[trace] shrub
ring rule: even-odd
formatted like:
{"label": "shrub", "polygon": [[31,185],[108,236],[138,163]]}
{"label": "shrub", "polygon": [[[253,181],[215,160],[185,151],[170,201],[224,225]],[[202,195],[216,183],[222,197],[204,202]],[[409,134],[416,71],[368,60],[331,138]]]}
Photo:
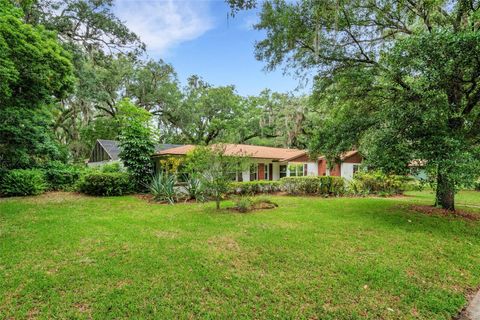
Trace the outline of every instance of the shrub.
{"label": "shrub", "polygon": [[304,177],[286,177],[281,180],[283,187],[287,193],[295,195],[305,194],[312,195],[322,195],[326,196],[331,195],[341,195],[345,193],[345,181],[342,177],[330,176],[308,176]]}
{"label": "shrub", "polygon": [[271,193],[278,192],[282,190],[282,184],[280,181],[258,180],[259,181],[239,182],[235,182],[231,183],[230,189],[229,193],[233,194],[244,195],[253,195],[263,193]]}
{"label": "shrub", "polygon": [[101,172],[109,173],[118,172],[123,172],[125,171],[120,162],[114,162],[110,163],[107,163],[100,166],[99,168]]}
{"label": "shrub", "polygon": [[235,209],[242,213],[244,213],[250,211],[252,207],[253,203],[251,199],[246,197],[239,197],[235,202]]}
{"label": "shrub", "polygon": [[149,186],[150,193],[153,195],[154,200],[159,201],[166,201],[172,204],[178,201],[178,194],[175,188],[176,180],[174,175],[166,173],[160,172],[153,176],[152,180]]}
{"label": "shrub", "polygon": [[269,199],[261,197],[258,198],[240,197],[235,200],[235,205],[234,209],[242,213],[258,209],[270,209],[278,207],[278,205],[274,202]]}
{"label": "shrub", "polygon": [[385,195],[402,194],[406,188],[407,184],[411,179],[410,177],[395,175],[388,175],[378,171],[373,172],[361,172],[357,173],[349,185],[349,191],[355,195],[363,195],[372,194]]}
{"label": "shrub", "polygon": [[252,204],[253,209],[261,209],[278,207],[278,204],[270,199],[265,197],[258,197],[252,200],[253,203]]}
{"label": "shrub", "polygon": [[126,173],[116,172],[95,172],[95,171],[86,174],[80,181],[78,185],[78,191],[91,195],[100,196],[118,196],[130,193],[133,191],[133,187],[130,175]]}
{"label": "shrub", "polygon": [[192,175],[183,175],[183,179],[181,179],[185,182],[184,187],[188,197],[191,200],[204,201],[206,197],[206,191],[200,179],[195,175],[190,174]]}
{"label": "shrub", "polygon": [[422,179],[418,179],[410,176],[406,182],[405,180],[403,187],[404,191],[423,191],[427,186],[427,181]]}
{"label": "shrub", "polygon": [[475,190],[480,191],[480,180],[477,180],[474,185]]}
{"label": "shrub", "polygon": [[79,179],[81,175],[81,171],[78,167],[61,163],[62,162],[55,161],[50,163],[42,169],[44,170],[45,176],[46,181],[50,190],[59,190],[68,191],[72,190]]}
{"label": "shrub", "polygon": [[0,193],[4,196],[18,196],[37,195],[43,193],[47,189],[47,185],[44,174],[41,170],[35,169],[15,169],[9,171],[3,175],[2,181],[0,181]]}

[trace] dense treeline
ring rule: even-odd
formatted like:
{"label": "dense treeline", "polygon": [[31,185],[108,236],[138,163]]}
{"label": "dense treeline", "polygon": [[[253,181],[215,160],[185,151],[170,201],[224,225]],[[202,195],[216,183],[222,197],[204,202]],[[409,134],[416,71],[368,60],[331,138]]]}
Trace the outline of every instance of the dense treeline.
{"label": "dense treeline", "polygon": [[[161,60],[145,59],[145,45],[112,12],[112,0],[42,1],[2,1],[1,32],[5,39],[13,39],[5,33],[26,29],[29,33],[36,32],[43,42],[33,43],[0,43],[10,49],[1,52],[20,53],[35,45],[39,53],[38,57],[25,57],[25,64],[29,61],[37,62],[40,69],[34,72],[27,72],[24,65],[10,71],[6,62],[1,74],[7,78],[15,77],[15,84],[33,92],[44,92],[45,96],[31,95],[25,91],[25,102],[14,92],[15,88],[2,88],[2,108],[12,107],[3,112],[1,127],[2,132],[1,155],[3,164],[9,168],[32,167],[37,161],[36,157],[46,157],[42,161],[61,158],[65,161],[82,162],[87,158],[96,139],[117,139],[121,130],[118,120],[118,106],[126,97],[138,107],[147,110],[152,116],[157,142],[208,144],[216,141],[242,143],[252,143],[276,146],[305,147],[304,135],[306,100],[286,94],[274,93],[267,90],[255,97],[241,97],[231,85],[214,87],[197,75],[192,75],[184,85],[179,82],[173,66]],[[42,71],[58,77],[56,87],[43,88],[32,80],[41,80]],[[58,56],[40,56],[50,45]],[[7,96],[17,97],[15,101],[4,101]],[[15,20],[15,29],[11,24],[11,19]],[[25,134],[24,127],[28,127],[29,134]],[[34,74],[38,79],[29,79]],[[4,86],[10,82],[1,81]],[[60,63],[66,64],[62,70]],[[24,104],[29,107],[21,109]]]}

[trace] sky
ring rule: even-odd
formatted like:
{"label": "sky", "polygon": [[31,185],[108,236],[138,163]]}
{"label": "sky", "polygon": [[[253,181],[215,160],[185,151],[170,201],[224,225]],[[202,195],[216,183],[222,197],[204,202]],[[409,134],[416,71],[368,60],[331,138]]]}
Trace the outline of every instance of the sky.
{"label": "sky", "polygon": [[138,34],[147,47],[147,54],[149,58],[160,59],[172,64],[177,72],[181,83],[185,84],[188,77],[193,74],[199,75],[209,83],[216,86],[225,85],[234,85],[240,95],[257,95],[266,88],[279,92],[290,92],[296,95],[306,92],[308,87],[303,85],[299,86],[302,82],[292,76],[283,75],[282,70],[267,72],[263,70],[265,63],[254,58],[254,42],[264,38],[264,32],[253,29],[252,25],[258,20],[258,11],[242,11],[234,17],[229,16],[230,11],[229,6],[222,0],[116,0],[114,9],[117,16],[133,31]]}

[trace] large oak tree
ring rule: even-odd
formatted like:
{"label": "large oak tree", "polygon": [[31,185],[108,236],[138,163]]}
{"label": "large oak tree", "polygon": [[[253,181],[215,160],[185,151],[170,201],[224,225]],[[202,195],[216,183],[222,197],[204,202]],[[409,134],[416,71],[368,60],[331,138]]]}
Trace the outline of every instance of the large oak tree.
{"label": "large oak tree", "polygon": [[[478,158],[478,147],[480,139],[480,31],[480,2],[473,0],[441,1],[383,0],[335,0],[299,1],[267,0],[262,3],[259,23],[255,27],[266,32],[266,38],[256,44],[256,57],[266,62],[267,69],[274,69],[282,65],[301,74],[313,70],[316,74],[316,102],[324,113],[323,119],[316,124],[314,149],[334,155],[353,147],[363,148],[371,164],[393,171],[403,170],[411,160],[421,159],[436,176],[436,203],[444,208],[454,209],[454,193],[457,186],[472,178]],[[254,0],[230,0],[233,11],[251,8],[258,4]]]}

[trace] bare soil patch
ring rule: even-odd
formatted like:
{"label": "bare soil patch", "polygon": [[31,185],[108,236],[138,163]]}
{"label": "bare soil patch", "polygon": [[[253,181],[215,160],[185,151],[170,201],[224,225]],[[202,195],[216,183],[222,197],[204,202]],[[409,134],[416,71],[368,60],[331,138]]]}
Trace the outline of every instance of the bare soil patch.
{"label": "bare soil patch", "polygon": [[480,215],[470,212],[459,210],[452,211],[444,209],[431,206],[423,205],[412,205],[408,208],[412,211],[419,212],[428,215],[432,215],[460,218],[473,221],[480,221]]}

